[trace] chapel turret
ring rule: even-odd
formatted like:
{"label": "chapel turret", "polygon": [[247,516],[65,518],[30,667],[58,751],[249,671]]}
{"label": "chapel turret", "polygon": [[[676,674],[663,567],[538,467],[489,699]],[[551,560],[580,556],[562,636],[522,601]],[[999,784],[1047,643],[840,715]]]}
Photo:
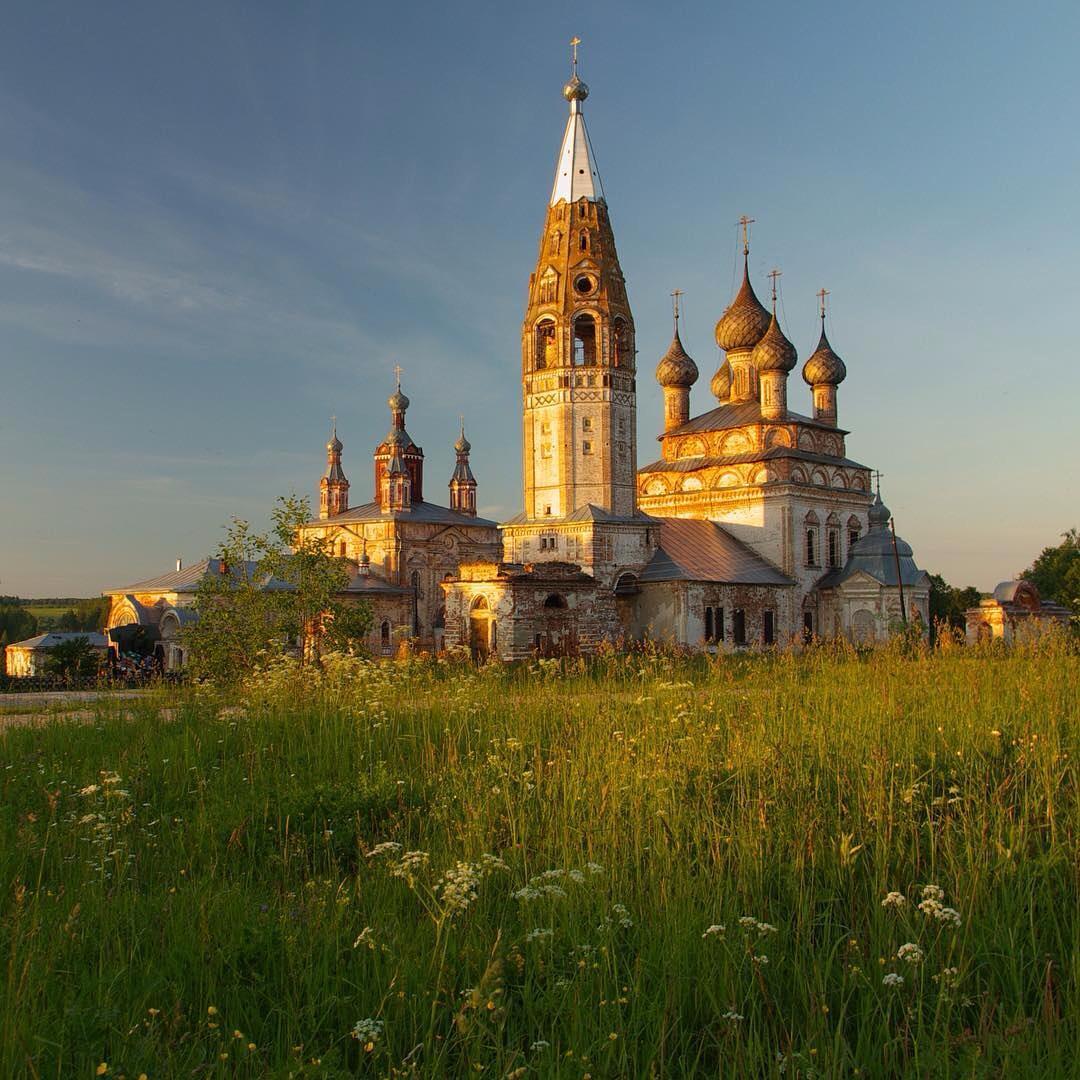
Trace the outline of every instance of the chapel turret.
{"label": "chapel turret", "polygon": [[450,509],[472,516],[476,515],[476,500],[477,482],[472,472],[469,459],[471,446],[465,435],[463,419],[460,434],[454,445],[456,464],[449,484],[450,494]]}
{"label": "chapel turret", "polygon": [[635,509],[636,411],[634,325],[604,195],[581,107],[590,91],[577,75],[576,45],[571,77],[563,89],[569,110],[535,270],[530,278],[528,303],[522,333],[524,489],[526,518],[564,517],[590,504],[620,516],[630,516]]}
{"label": "chapel turret", "polygon": [[325,519],[342,513],[348,509],[349,483],[342,469],[341,460],[343,445],[336,433],[336,420],[332,425],[331,436],[326,446],[327,456],[327,468],[320,482],[320,518]]}
{"label": "chapel turret", "polygon": [[406,486],[409,494],[404,506],[423,501],[423,451],[413,440],[406,429],[405,417],[410,401],[401,389],[401,367],[395,368],[397,388],[387,401],[391,414],[391,430],[374,452],[374,500],[385,504],[389,488],[386,483],[387,475],[396,458],[397,467],[403,469],[408,481],[407,485],[395,484],[395,503],[401,503],[400,491]]}
{"label": "chapel turret", "polygon": [[820,422],[837,426],[837,407],[836,394],[838,385],[846,378],[846,367],[843,361],[832,348],[826,335],[825,327],[827,290],[823,288],[818,294],[820,302],[821,333],[818,345],[804,365],[802,373],[803,379],[811,388],[813,402],[814,418]]}

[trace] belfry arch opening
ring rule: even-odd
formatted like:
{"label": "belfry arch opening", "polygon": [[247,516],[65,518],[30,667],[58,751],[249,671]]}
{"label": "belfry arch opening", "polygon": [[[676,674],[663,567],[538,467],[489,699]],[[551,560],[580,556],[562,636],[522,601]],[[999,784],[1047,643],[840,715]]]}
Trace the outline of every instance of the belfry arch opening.
{"label": "belfry arch opening", "polygon": [[535,326],[535,346],[534,365],[537,370],[542,370],[548,367],[555,366],[556,360],[555,352],[556,348],[556,325],[553,319],[544,319]]}
{"label": "belfry arch opening", "polygon": [[632,368],[633,364],[634,349],[632,335],[625,320],[621,317],[615,317],[612,328],[612,363],[613,367]]}
{"label": "belfry arch opening", "polygon": [[574,366],[594,366],[597,361],[596,347],[597,343],[596,322],[593,316],[588,314],[581,314],[574,320],[573,331]]}

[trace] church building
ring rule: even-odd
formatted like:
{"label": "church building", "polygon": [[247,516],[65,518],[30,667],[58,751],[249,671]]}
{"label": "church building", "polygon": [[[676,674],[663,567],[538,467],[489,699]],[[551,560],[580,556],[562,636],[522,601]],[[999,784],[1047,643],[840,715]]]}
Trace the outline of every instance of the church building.
{"label": "church building", "polygon": [[[425,499],[424,454],[406,429],[407,398],[399,380],[389,400],[390,430],[374,450],[372,498],[352,506],[336,426],[327,445],[318,516],[302,528],[349,562],[349,594],[370,603],[375,618],[370,644],[374,655],[389,655],[403,636],[420,649],[469,648],[475,656],[508,659],[590,651],[646,639],[714,651],[788,646],[838,636],[865,643],[883,640],[906,621],[928,626],[929,580],[896,532],[867,467],[848,457],[837,394],[848,370],[826,336],[826,290],[820,291],[821,337],[800,370],[811,397],[806,413],[795,411],[787,382],[798,365],[798,352],[779,324],[775,270],[769,308],[759,301],[749,274],[749,219],[744,217],[742,285],[715,325],[715,340],[725,357],[710,381],[710,407],[694,416],[690,397],[700,371],[680,340],[677,292],[672,343],[654,369],[664,399],[658,458],[638,467],[635,326],[611,218],[582,109],[590,90],[577,74],[576,43],[572,74],[563,91],[569,110],[528,294],[521,336],[523,510],[502,525],[479,517],[470,443],[461,429],[446,507]],[[214,571],[209,559],[178,585],[173,574],[113,591],[116,627],[124,620],[174,626],[193,616],[185,600],[199,575]]]}

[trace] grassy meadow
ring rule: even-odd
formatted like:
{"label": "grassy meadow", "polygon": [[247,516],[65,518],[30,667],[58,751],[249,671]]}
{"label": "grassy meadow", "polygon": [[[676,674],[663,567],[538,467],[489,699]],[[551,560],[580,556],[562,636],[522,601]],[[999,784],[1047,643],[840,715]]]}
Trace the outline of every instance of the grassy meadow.
{"label": "grassy meadow", "polygon": [[96,707],[96,718],[0,732],[0,1077],[589,1077],[1076,1076],[1080,1051],[1077,744],[1080,665],[1062,641],[1028,649],[807,653],[715,661],[651,655],[485,670],[418,659],[380,666],[333,657],[322,673],[278,667],[234,694],[178,689]]}

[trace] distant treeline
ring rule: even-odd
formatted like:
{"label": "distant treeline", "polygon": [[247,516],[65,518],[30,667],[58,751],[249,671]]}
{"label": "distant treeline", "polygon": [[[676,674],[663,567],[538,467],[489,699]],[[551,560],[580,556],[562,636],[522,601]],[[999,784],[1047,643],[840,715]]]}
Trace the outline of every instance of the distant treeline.
{"label": "distant treeline", "polygon": [[[109,604],[108,598],[71,598],[27,599],[14,596],[0,596],[0,647],[29,638],[46,631],[77,632],[95,632],[103,629],[107,616]],[[40,609],[61,609],[58,614],[44,613]]]}

